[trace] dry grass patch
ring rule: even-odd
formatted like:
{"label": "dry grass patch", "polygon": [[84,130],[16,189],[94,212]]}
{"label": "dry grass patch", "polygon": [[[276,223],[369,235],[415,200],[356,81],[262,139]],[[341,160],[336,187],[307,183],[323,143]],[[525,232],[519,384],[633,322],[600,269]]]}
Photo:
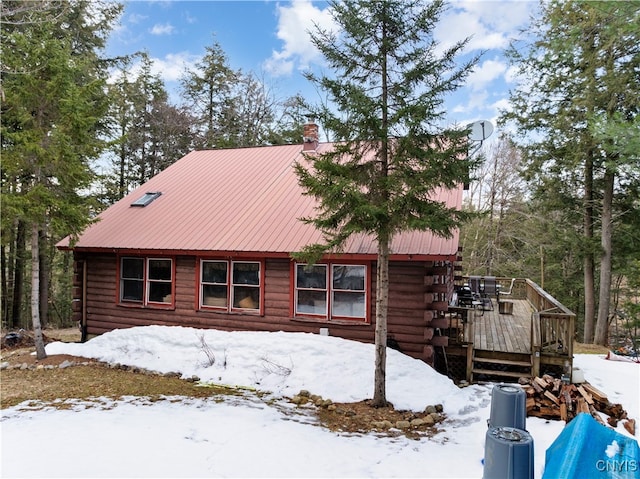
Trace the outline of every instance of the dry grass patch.
{"label": "dry grass patch", "polygon": [[[36,400],[48,402],[58,399],[85,399],[97,397],[119,398],[123,396],[134,396],[155,397],[176,395],[202,398],[225,394],[238,394],[238,392],[225,387],[201,387],[193,383],[178,378],[138,373],[111,368],[99,363],[92,363],[86,366],[82,365],[65,368],[27,370],[7,369],[0,372],[0,407],[5,408],[30,400]],[[78,361],[83,361],[83,358],[74,358]]]}
{"label": "dry grass patch", "polygon": [[589,344],[574,342],[574,354],[606,354],[609,352],[609,348],[599,345],[593,344]]}

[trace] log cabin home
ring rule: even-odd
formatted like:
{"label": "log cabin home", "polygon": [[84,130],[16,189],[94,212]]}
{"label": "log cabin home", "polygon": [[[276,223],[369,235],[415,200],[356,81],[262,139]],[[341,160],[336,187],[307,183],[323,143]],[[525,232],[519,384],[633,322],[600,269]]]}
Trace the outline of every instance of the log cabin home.
{"label": "log cabin home", "polygon": [[[74,252],[74,315],[81,328],[83,340],[114,329],[146,325],[169,325],[231,330],[306,332],[374,343],[377,242],[365,235],[352,237],[339,254],[331,254],[310,268],[292,259],[291,253],[323,240],[319,231],[299,219],[314,214],[315,201],[301,191],[293,166],[304,155],[324,152],[331,144],[318,142],[317,126],[311,123],[304,126],[304,144],[201,151],[191,152],[101,213],[97,221],[88,227],[72,244],[67,237],[57,247]],[[454,289],[454,270],[458,255],[458,233],[447,239],[426,232],[414,231],[396,235],[391,248],[388,323],[389,346],[433,365],[436,347],[445,345],[449,338],[437,334],[438,321],[442,321]],[[452,207],[461,208],[463,187],[437,192],[437,199]]]}
{"label": "log cabin home", "polygon": [[[321,233],[300,218],[314,216],[315,201],[303,193],[293,167],[305,155],[315,155],[333,147],[331,143],[319,143],[315,123],[304,125],[304,144],[201,151],[193,151],[107,209],[73,243],[66,237],[57,247],[74,252],[73,311],[82,332],[82,340],[119,328],[149,325],[166,325],[227,330],[305,332],[374,343],[377,243],[367,235],[352,236],[341,252],[327,255],[315,266],[296,262],[291,255],[307,245],[323,241]],[[471,382],[482,380],[510,380],[547,373],[565,377],[572,371],[575,315],[528,278],[461,277],[457,230],[449,239],[415,231],[399,234],[392,240],[389,277],[388,345],[429,364],[453,379]],[[434,199],[454,208],[461,208],[464,185],[454,189],[436,191]],[[465,305],[460,301],[463,290],[476,283],[484,285],[484,297]]]}

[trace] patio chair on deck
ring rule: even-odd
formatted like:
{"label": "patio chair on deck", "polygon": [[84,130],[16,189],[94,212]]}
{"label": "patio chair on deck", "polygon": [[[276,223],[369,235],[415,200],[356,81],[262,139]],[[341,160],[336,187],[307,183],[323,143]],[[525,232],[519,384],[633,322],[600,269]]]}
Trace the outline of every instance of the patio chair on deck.
{"label": "patio chair on deck", "polygon": [[486,276],[483,283],[482,294],[487,297],[491,298],[493,296],[497,297],[499,289],[496,278],[495,276]]}
{"label": "patio chair on deck", "polygon": [[512,278],[511,282],[508,289],[499,289],[498,294],[498,301],[500,301],[500,296],[510,295],[513,293],[513,289],[516,278]]}
{"label": "patio chair on deck", "polygon": [[482,310],[493,310],[493,305],[491,297],[491,294],[495,295],[497,290],[496,280],[495,277],[485,277],[483,282],[479,276],[469,276],[469,284],[470,288],[473,293],[476,300],[481,302]]}
{"label": "patio chair on deck", "polygon": [[480,297],[481,291],[481,277],[479,276],[469,276],[469,285],[468,283],[469,288],[474,296],[479,297]]}

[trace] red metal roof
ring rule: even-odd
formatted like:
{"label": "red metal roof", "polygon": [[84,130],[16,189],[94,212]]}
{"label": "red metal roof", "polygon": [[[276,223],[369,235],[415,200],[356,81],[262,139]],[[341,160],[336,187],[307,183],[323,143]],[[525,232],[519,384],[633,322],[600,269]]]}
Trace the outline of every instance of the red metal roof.
{"label": "red metal roof", "polygon": [[[315,200],[303,194],[293,167],[294,162],[301,160],[302,145],[285,145],[234,149],[193,151],[100,214],[98,221],[83,232],[75,246],[79,250],[157,250],[165,252],[220,252],[288,255],[322,239],[320,234],[313,226],[302,223],[298,218],[314,215]],[[396,236],[392,244],[392,254],[436,257],[457,255],[458,233],[448,240],[425,232],[407,232]],[[345,254],[376,255],[377,243],[370,237],[361,235],[351,239],[344,249]],[[459,189],[439,192],[439,200],[450,206],[461,207],[462,191],[462,185]],[[162,192],[160,196],[144,207],[131,207],[132,203],[147,192]],[[330,148],[331,144],[319,144],[318,151]],[[64,248],[69,243],[66,238],[57,245]]]}

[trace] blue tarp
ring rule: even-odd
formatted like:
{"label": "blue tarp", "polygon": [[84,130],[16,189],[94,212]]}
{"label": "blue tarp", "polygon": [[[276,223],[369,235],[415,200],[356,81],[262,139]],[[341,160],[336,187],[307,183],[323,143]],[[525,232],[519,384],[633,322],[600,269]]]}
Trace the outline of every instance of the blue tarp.
{"label": "blue tarp", "polygon": [[640,477],[640,448],[636,440],[621,434],[597,422],[590,414],[580,413],[566,426],[550,447],[546,451],[543,479],[636,479]]}

